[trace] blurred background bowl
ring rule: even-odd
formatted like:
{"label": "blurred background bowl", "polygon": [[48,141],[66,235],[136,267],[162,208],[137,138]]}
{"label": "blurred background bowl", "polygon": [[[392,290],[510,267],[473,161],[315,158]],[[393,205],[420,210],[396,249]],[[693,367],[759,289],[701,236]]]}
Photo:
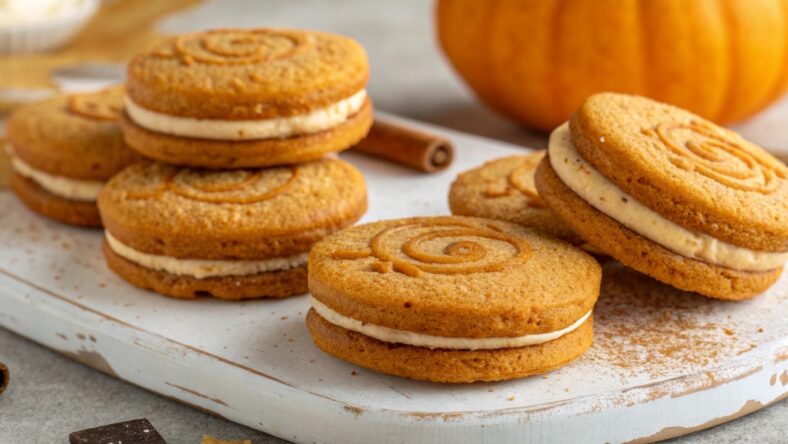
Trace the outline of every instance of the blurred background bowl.
{"label": "blurred background bowl", "polygon": [[101,0],[74,0],[69,2],[65,2],[59,10],[55,10],[50,16],[42,17],[27,21],[21,20],[15,23],[0,24],[0,54],[40,52],[55,49],[69,42],[85,25],[96,12]]}

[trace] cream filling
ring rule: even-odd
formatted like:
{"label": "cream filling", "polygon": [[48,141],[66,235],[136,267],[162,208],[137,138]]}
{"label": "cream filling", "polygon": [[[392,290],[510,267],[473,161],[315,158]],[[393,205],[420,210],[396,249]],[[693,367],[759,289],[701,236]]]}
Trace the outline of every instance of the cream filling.
{"label": "cream filling", "polygon": [[287,257],[275,258],[256,261],[248,260],[241,260],[235,261],[223,260],[185,259],[161,255],[154,255],[138,251],[124,244],[105,230],[105,236],[111,250],[120,256],[143,267],[173,274],[189,276],[200,279],[211,277],[236,276],[244,276],[275,271],[286,270],[302,266],[307,263],[308,253],[301,253]]}
{"label": "cream filling", "polygon": [[512,337],[474,338],[450,337],[436,336],[394,329],[364,322],[341,315],[311,296],[312,308],[329,323],[354,331],[387,343],[396,343],[435,349],[454,349],[469,350],[513,348],[540,344],[555,340],[579,328],[588,318],[592,314],[592,310],[568,327],[553,332]]}
{"label": "cream filling", "polygon": [[19,158],[15,156],[14,151],[10,144],[6,144],[6,150],[10,159],[10,163],[13,170],[22,176],[31,180],[50,193],[60,197],[72,200],[91,202],[95,202],[104,183],[100,181],[95,181],[74,179],[62,176],[53,175],[34,168]]}
{"label": "cream filling", "polygon": [[571,141],[568,123],[565,123],[552,132],[549,143],[550,164],[564,184],[595,208],[633,231],[682,256],[705,261],[712,264],[736,270],[753,271],[762,271],[780,268],[788,259],[788,252],[772,252],[752,250],[727,243],[705,234],[689,230],[667,219],[634,199],[611,182],[581,157]]}
{"label": "cream filling", "polygon": [[366,99],[366,90],[361,90],[353,95],[330,105],[304,114],[269,119],[243,120],[204,119],[169,115],[149,110],[133,102],[128,96],[125,100],[125,108],[130,118],[140,126],[153,131],[172,135],[197,138],[235,141],[274,138],[284,138],[296,135],[315,133],[335,127],[347,121],[349,117],[361,109]]}

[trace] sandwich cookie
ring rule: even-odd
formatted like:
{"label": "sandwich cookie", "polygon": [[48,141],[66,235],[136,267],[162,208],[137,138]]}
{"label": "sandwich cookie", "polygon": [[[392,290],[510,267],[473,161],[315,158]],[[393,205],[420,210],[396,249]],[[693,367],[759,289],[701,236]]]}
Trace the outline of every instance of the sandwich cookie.
{"label": "sandwich cookie", "polygon": [[550,211],[541,199],[535,187],[534,176],[536,169],[546,152],[542,150],[530,154],[510,156],[493,160],[460,174],[452,184],[449,192],[448,201],[452,214],[502,220],[516,223],[529,227],[546,234],[564,239],[575,245],[582,244],[582,240],[559,218]]}
{"label": "sandwich cookie", "polygon": [[568,123],[551,133],[548,156],[537,169],[536,184],[540,194],[551,209],[585,239],[621,262],[670,285],[711,297],[736,300],[750,298],[766,290],[779,276],[788,255],[788,171],[783,164],[758,146],[689,112],[644,98],[622,94],[604,93],[589,97]]}
{"label": "sandwich cookie", "polygon": [[99,207],[106,230],[103,250],[110,268],[133,285],[177,298],[193,298],[203,295],[224,299],[279,298],[306,292],[306,255],[316,241],[358,220],[366,210],[366,187],[361,173],[347,162],[337,159],[325,159],[295,166],[248,170],[215,171],[180,168],[159,163],[139,164],[125,170],[110,181],[99,195]]}
{"label": "sandwich cookie", "polygon": [[10,180],[12,188],[22,201],[35,212],[67,224],[92,227],[102,226],[95,200],[107,180],[122,169],[142,159],[125,145],[117,121],[123,102],[123,89],[118,87],[94,93],[61,96],[19,108],[10,117],[7,126],[7,142],[5,149],[9,154],[12,171]]}
{"label": "sandwich cookie", "polygon": [[385,373],[417,379],[452,383],[505,380],[546,372],[561,367],[579,356],[591,346],[593,317],[591,313],[599,293],[602,269],[592,257],[563,241],[542,235],[517,224],[478,218],[447,216],[383,221],[349,228],[318,242],[309,256],[309,289],[312,294],[312,306],[307,316],[307,324],[315,344],[325,352],[357,365]]}
{"label": "sandwich cookie", "polygon": [[177,36],[132,59],[127,72],[127,98],[122,122],[126,140],[131,147],[148,157],[179,165],[217,169],[255,167],[300,163],[349,148],[364,137],[372,124],[372,106],[365,90],[369,69],[366,55],[362,47],[350,38],[326,33],[289,30],[261,29],[234,30],[224,29]]}

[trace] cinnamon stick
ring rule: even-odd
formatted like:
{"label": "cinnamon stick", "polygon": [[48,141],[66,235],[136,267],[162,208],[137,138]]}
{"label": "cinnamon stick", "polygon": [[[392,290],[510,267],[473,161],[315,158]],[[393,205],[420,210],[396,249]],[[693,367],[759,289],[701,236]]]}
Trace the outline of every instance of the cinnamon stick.
{"label": "cinnamon stick", "polygon": [[437,172],[446,168],[451,164],[454,153],[453,145],[447,139],[399,124],[386,121],[375,120],[366,138],[354,146],[354,150],[370,155],[388,160],[428,173]]}
{"label": "cinnamon stick", "polygon": [[10,379],[10,374],[7,366],[0,362],[0,394],[2,394],[7,387],[9,383]]}

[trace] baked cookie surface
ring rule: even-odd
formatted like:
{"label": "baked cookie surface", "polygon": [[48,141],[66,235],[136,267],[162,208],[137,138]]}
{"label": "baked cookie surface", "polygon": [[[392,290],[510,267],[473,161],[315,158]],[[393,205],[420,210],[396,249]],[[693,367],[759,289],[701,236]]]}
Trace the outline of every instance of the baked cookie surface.
{"label": "baked cookie surface", "polygon": [[623,191],[664,217],[678,224],[732,244],[763,251],[788,251],[788,168],[765,150],[736,134],[679,108],[637,96],[607,93],[590,96],[569,122],[572,143],[584,160]]}
{"label": "baked cookie surface", "polygon": [[[598,295],[601,276],[600,267],[593,258],[565,242],[544,236],[517,224],[486,219],[453,216],[382,221],[346,229],[316,244],[309,257],[309,288],[313,296],[313,311],[307,320],[316,344],[325,351],[365,367],[412,378],[446,382],[464,382],[507,379],[547,371],[563,364],[583,353],[591,343],[591,311]],[[408,368],[396,364],[406,349],[411,361]],[[443,365],[418,367],[418,356]],[[434,370],[451,366],[452,362],[461,366],[451,372]]]}
{"label": "baked cookie surface", "polygon": [[106,180],[129,165],[141,161],[141,157],[125,145],[117,120],[123,105],[123,90],[118,86],[97,92],[61,96],[22,107],[13,113],[8,122],[8,143],[5,148],[10,156],[11,165],[15,175],[14,189],[26,204],[39,213],[65,223],[86,226],[101,226],[95,203],[98,193]]}
{"label": "baked cookie surface", "polygon": [[[634,96],[606,93],[590,97],[568,124],[562,125],[551,134],[549,152],[537,171],[536,184],[541,196],[552,210],[582,237],[621,262],[673,286],[717,298],[738,300],[755,296],[770,286],[778,277],[788,257],[788,248],[781,247],[788,217],[788,184],[785,166],[765,151],[734,134],[679,109]],[[743,225],[746,219],[753,220],[750,226]]]}
{"label": "baked cookie surface", "polygon": [[363,139],[372,124],[372,105],[364,89],[369,75],[368,62],[363,48],[351,38],[327,33],[280,29],[218,29],[174,37],[132,59],[128,67],[128,91],[123,122],[127,144],[149,157],[174,164],[217,169],[272,166],[304,162],[346,149]]}
{"label": "baked cookie surface", "polygon": [[366,210],[366,187],[362,176],[353,166],[339,159],[326,159],[295,166],[266,169],[216,171],[181,168],[158,163],[141,164],[130,167],[112,179],[100,194],[99,207],[106,230],[105,250],[110,267],[131,283],[176,297],[193,297],[200,293],[207,293],[221,298],[280,297],[287,295],[306,290],[305,273],[307,254],[313,243],[359,219]]}
{"label": "baked cookie surface", "polygon": [[502,220],[516,223],[533,228],[546,234],[564,239],[576,245],[583,241],[559,218],[554,215],[542,201],[534,185],[534,173],[540,161],[545,155],[546,151],[538,151],[530,154],[510,156],[490,161],[476,168],[461,173],[452,184],[449,193],[449,206],[453,214],[463,216],[478,217]]}
{"label": "baked cookie surface", "polygon": [[295,115],[325,107],[352,96],[365,88],[370,73],[364,49],[351,38],[328,33],[282,29],[217,29],[173,37],[134,57],[128,65],[127,91],[131,100],[149,110],[169,115],[210,119],[252,120]]}

